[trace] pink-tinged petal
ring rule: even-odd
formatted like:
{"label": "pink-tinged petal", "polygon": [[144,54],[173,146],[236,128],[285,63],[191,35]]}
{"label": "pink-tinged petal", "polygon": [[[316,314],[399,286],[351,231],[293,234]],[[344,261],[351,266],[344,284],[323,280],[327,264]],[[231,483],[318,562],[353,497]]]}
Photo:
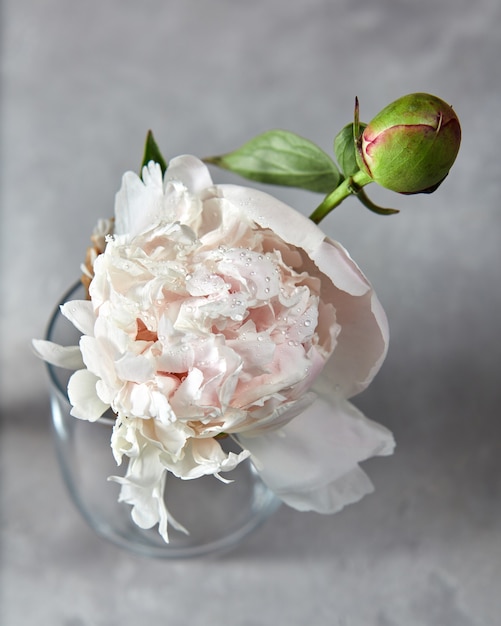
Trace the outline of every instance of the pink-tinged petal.
{"label": "pink-tinged petal", "polygon": [[278,407],[271,411],[265,403],[262,411],[256,410],[252,412],[252,418],[235,428],[226,430],[227,432],[238,433],[239,438],[244,435],[254,438],[259,435],[276,431],[284,426],[302,413],[316,401],[316,395],[311,392],[303,394],[298,400],[287,403],[281,403]]}
{"label": "pink-tinged petal", "polygon": [[68,396],[72,406],[71,415],[80,419],[87,420],[92,422],[97,420],[109,409],[109,405],[101,401],[96,392],[96,384],[99,379],[93,374],[84,368],[75,372],[71,377],[68,383]]}
{"label": "pink-tinged petal", "polygon": [[213,185],[212,180],[207,166],[197,158],[191,155],[181,155],[170,160],[165,175],[165,182],[173,180],[181,182],[191,194],[199,194]]}
{"label": "pink-tinged petal", "polygon": [[84,365],[81,352],[79,346],[62,346],[50,341],[33,339],[32,344],[35,353],[38,357],[55,366],[75,370],[82,369]]}
{"label": "pink-tinged petal", "polygon": [[269,363],[267,373],[257,376],[248,377],[237,385],[235,405],[244,408],[248,408],[255,404],[259,405],[265,399],[272,395],[281,393],[284,389],[290,391],[296,384],[300,384],[306,376],[311,363],[306,357],[302,346],[290,345],[286,343],[276,345],[273,361]]}
{"label": "pink-tinged petal", "polygon": [[361,297],[357,298],[338,296],[336,303],[336,320],[340,328],[334,353],[327,362],[316,385],[328,392],[335,386],[338,393],[349,398],[364,390],[370,383],[380,368],[386,356],[388,348],[388,326],[386,317],[376,295],[372,291]]}
{"label": "pink-tinged petal", "polygon": [[86,335],[94,335],[94,326],[96,319],[92,302],[89,300],[76,300],[74,301],[66,302],[61,307],[61,313],[81,332]]}
{"label": "pink-tinged petal", "polygon": [[370,284],[342,245],[330,239],[326,238],[310,256],[319,269],[328,276],[336,287],[354,296],[359,296],[367,293],[370,289]]}
{"label": "pink-tinged petal", "polygon": [[252,459],[264,482],[286,503],[300,510],[312,510],[323,513],[332,513],[357,500],[370,490],[370,481],[363,476],[357,464],[373,456],[391,454],[395,443],[390,432],[382,426],[365,418],[352,404],[336,395],[329,398],[321,397],[301,414],[279,431],[256,437],[238,435],[242,446],[251,452]]}
{"label": "pink-tinged petal", "polygon": [[339,288],[353,295],[360,295],[370,290],[370,285],[346,251],[341,245],[326,238],[324,232],[308,218],[292,209],[272,196],[259,190],[233,185],[218,185],[217,190],[223,197],[238,206],[242,206],[245,214],[262,227],[270,229],[287,243],[303,249],[318,266],[320,270],[332,279]]}
{"label": "pink-tinged petal", "polygon": [[321,297],[323,303],[333,303],[336,311],[336,321],[341,331],[336,338],[337,343],[334,355],[329,364],[330,376],[341,394],[350,397],[366,388],[379,369],[386,355],[388,344],[388,324],[383,310],[368,281],[344,248],[338,243],[331,240],[310,220],[264,192],[233,185],[218,185],[217,190],[220,195],[237,206],[262,227],[271,229],[288,243],[303,248],[311,260],[311,268],[306,267],[313,275],[320,270],[324,275]]}
{"label": "pink-tinged petal", "polygon": [[325,234],[310,220],[298,212],[292,210],[289,206],[268,194],[255,189],[234,185],[224,184],[216,186],[216,191],[223,197],[238,207],[241,207],[241,211],[260,226],[271,230],[288,243],[304,249],[308,254],[317,250],[325,238]]}

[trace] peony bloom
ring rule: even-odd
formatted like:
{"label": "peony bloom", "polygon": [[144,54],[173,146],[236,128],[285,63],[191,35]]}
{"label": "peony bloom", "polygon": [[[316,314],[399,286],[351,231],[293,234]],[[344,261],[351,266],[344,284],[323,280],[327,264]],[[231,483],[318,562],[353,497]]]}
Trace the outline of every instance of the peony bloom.
{"label": "peony bloom", "polygon": [[[284,502],[298,509],[332,512],[372,491],[371,483],[357,464],[373,455],[391,454],[394,439],[386,429],[366,419],[346,400],[367,387],[386,355],[388,333],[385,315],[371,287],[346,251],[305,217],[262,191],[231,185],[213,185],[207,166],[193,156],[173,158],[163,178],[160,167],[152,162],[143,171],[142,180],[132,172],[126,173],[116,198],[114,228],[102,253],[93,258],[93,277],[89,288],[90,300],[68,302],[61,311],[82,333],[79,348],[65,348],[42,341],[34,341],[37,352],[52,364],[76,367],[67,389],[74,417],[95,422],[110,408],[116,416],[111,445],[117,463],[128,457],[126,477],[112,477],[121,484],[121,499],[132,505],[133,520],[144,529],[157,524],[166,542],[168,522],[182,529],[165,508],[163,494],[166,471],[186,480],[210,474],[220,477],[249,456],[264,480]],[[230,435],[241,444],[241,453],[225,453],[217,436]]]}

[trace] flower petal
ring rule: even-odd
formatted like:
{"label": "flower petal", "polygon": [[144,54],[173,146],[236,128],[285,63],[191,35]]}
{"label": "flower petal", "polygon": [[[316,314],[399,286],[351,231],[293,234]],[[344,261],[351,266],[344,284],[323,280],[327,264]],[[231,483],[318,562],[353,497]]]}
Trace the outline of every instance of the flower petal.
{"label": "flower petal", "polygon": [[168,167],[165,174],[165,181],[174,180],[182,182],[189,192],[193,194],[200,194],[206,189],[212,186],[212,181],[211,176],[207,167],[201,160],[191,155],[181,155],[170,160]]}
{"label": "flower petal", "polygon": [[215,187],[220,196],[226,199],[236,206],[241,207],[243,212],[260,226],[271,230],[288,243],[303,249],[309,254],[317,250],[325,238],[325,234],[310,220],[300,213],[293,210],[289,206],[268,194],[259,190],[236,185],[222,184]]}
{"label": "flower petal", "polygon": [[288,492],[286,498],[282,496],[283,501],[291,507],[301,511],[308,510],[312,510],[322,513],[335,513],[345,506],[357,502],[365,496],[374,491],[372,483],[366,473],[357,466],[349,472],[343,475],[336,480],[326,485],[322,485],[316,489],[306,489],[302,491],[299,489],[294,492]]}
{"label": "flower petal", "polygon": [[357,464],[375,455],[387,455],[392,453],[394,446],[393,438],[390,432],[382,426],[365,418],[352,404],[337,395],[330,398],[319,397],[314,404],[280,430],[256,437],[238,435],[241,445],[251,452],[253,462],[264,481],[285,503],[300,510],[312,510],[322,513],[332,513],[357,500],[372,489],[370,482]]}
{"label": "flower petal", "polygon": [[169,543],[168,532],[168,523],[181,532],[189,534],[187,530],[171,516],[165,505],[164,494],[166,478],[166,471],[159,460],[160,451],[153,446],[145,446],[141,451],[140,455],[130,459],[127,472],[125,477],[111,476],[107,479],[121,484],[119,501],[128,503],[133,506],[131,514],[133,520],[140,528],[149,529],[158,523],[158,530],[165,542]]}
{"label": "flower petal", "polygon": [[58,367],[77,370],[84,368],[82,356],[79,346],[62,346],[53,342],[44,340],[32,339],[32,345],[36,355],[49,363]]}
{"label": "flower petal", "polygon": [[218,185],[217,190],[225,198],[238,206],[245,206],[245,213],[263,228],[268,228],[288,243],[303,249],[314,262],[318,265],[319,269],[331,278],[337,287],[353,295],[362,295],[370,289],[370,285],[344,248],[338,243],[326,238],[325,233],[308,218],[270,195],[257,189],[247,188],[234,185]]}
{"label": "flower petal", "polygon": [[88,335],[94,335],[94,326],[96,318],[91,300],[75,300],[64,303],[60,308],[62,314],[82,333]]}
{"label": "flower petal", "polygon": [[219,443],[213,438],[201,438],[203,439],[190,438],[185,447],[183,458],[174,463],[166,463],[166,467],[176,476],[183,479],[195,479],[205,475],[217,475],[221,472],[227,472],[233,470],[239,463],[248,458],[250,454],[248,450],[243,450],[237,454],[233,452],[224,452]]}
{"label": "flower petal", "polygon": [[71,415],[80,419],[91,421],[97,421],[109,407],[109,405],[101,401],[96,392],[96,384],[100,379],[86,369],[82,369],[75,372],[71,377],[68,383],[68,396],[72,406]]}
{"label": "flower petal", "polygon": [[143,171],[143,175],[148,184],[144,183],[138,175],[132,172],[126,172],[122,179],[122,185],[115,198],[115,235],[125,235],[133,237],[143,232],[158,222],[163,210],[163,183],[161,170],[159,164],[151,163]]}
{"label": "flower petal", "polygon": [[387,353],[389,336],[387,320],[383,310],[377,298],[372,291],[362,297],[357,299],[347,296],[338,295],[336,302],[336,319],[340,328],[334,353],[327,362],[316,384],[320,390],[325,389],[328,393],[332,388],[334,382],[337,392],[348,398],[352,397],[366,388],[380,369]]}

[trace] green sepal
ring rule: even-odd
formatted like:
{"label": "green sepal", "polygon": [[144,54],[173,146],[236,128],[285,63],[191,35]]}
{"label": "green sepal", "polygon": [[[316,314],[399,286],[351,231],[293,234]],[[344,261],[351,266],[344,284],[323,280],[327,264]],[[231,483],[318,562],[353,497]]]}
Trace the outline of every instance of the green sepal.
{"label": "green sepal", "polygon": [[159,164],[163,175],[167,168],[167,163],[162,155],[151,130],[149,130],[146,137],[145,145],[144,150],[144,154],[140,170],[141,176],[142,174],[143,167],[147,165],[151,160]]}
{"label": "green sepal", "polygon": [[[339,165],[345,177],[347,178],[354,175],[359,169],[356,158],[356,149],[354,137],[354,123],[349,123],[336,135],[334,142],[334,151]],[[359,124],[361,133],[366,126],[366,124]]]}
{"label": "green sepal", "polygon": [[384,208],[377,205],[369,198],[363,189],[356,192],[356,196],[363,205],[370,210],[375,213],[381,215],[391,215],[398,214],[400,210],[389,208]]}
{"label": "green sepal", "polygon": [[282,130],[272,130],[261,134],[252,139],[233,152],[218,156],[205,158],[204,161],[233,172],[245,178],[264,183],[299,188],[321,193],[328,193],[338,186],[341,179],[341,175],[333,160],[320,148],[314,143],[291,132]]}

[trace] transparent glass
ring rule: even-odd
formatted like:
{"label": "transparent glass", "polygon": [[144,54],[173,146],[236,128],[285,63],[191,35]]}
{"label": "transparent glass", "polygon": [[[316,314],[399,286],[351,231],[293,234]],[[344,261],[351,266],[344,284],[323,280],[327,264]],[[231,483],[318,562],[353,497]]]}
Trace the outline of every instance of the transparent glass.
{"label": "transparent glass", "polygon": [[[113,414],[93,423],[72,418],[66,390],[71,371],[48,365],[53,429],[59,463],[71,497],[85,519],[98,534],[120,546],[146,556],[166,558],[183,558],[207,555],[231,548],[253,531],[278,508],[280,501],[264,484],[249,461],[240,462],[237,468],[224,476],[234,481],[227,485],[212,476],[191,480],[181,480],[168,473],[166,483],[166,492],[169,512],[190,531],[189,536],[169,526],[169,544],[165,543],[158,533],[157,527],[147,530],[139,529],[131,519],[129,505],[118,502],[119,485],[106,479],[112,475],[124,475],[126,463],[117,468],[110,447],[110,442]],[[50,321],[46,338],[62,345],[74,345],[78,344],[79,332],[61,314],[58,305]],[[60,303],[86,297],[79,282],[64,297]],[[229,447],[237,445],[228,438],[225,442]]]}

